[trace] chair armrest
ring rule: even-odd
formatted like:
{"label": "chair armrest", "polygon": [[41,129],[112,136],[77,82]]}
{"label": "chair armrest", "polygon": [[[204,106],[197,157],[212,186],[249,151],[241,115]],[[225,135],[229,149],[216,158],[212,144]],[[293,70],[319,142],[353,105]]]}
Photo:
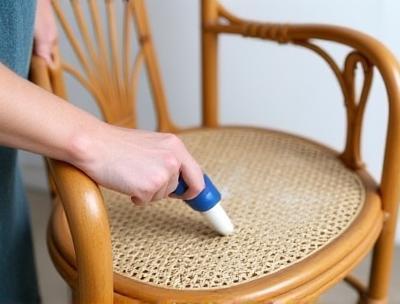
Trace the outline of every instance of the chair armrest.
{"label": "chair armrest", "polygon": [[[66,163],[56,160],[46,159],[59,196],[65,211],[75,250],[78,273],[78,293],[79,303],[113,303],[113,281],[112,254],[110,232],[107,213],[100,190],[96,183],[78,169]],[[31,66],[30,80],[45,89],[52,92],[52,88],[46,64],[43,60],[33,55]]]}
{"label": "chair armrest", "polygon": [[[343,153],[345,163],[354,169],[361,165],[360,148],[361,129],[363,114],[371,80],[368,75],[374,66],[378,70],[383,79],[387,94],[389,109],[388,125],[383,168],[380,189],[384,209],[389,215],[396,215],[400,186],[400,66],[394,55],[379,41],[366,34],[345,27],[314,24],[283,24],[256,22],[242,19],[232,14],[219,4],[218,9],[218,17],[208,22],[203,20],[203,29],[206,33],[225,34],[233,34],[273,41],[283,44],[288,43],[306,47],[318,54],[327,62],[337,77],[345,98],[348,115],[348,128],[346,149]],[[320,47],[310,42],[315,39],[333,41],[350,47],[354,49],[347,58],[345,64],[345,69],[342,71],[332,58]],[[363,64],[365,76],[365,81],[369,80],[358,104],[354,101],[354,70],[358,62]],[[388,225],[394,234],[395,225]],[[390,217],[395,222],[395,216]],[[226,22],[221,22],[221,18]]]}

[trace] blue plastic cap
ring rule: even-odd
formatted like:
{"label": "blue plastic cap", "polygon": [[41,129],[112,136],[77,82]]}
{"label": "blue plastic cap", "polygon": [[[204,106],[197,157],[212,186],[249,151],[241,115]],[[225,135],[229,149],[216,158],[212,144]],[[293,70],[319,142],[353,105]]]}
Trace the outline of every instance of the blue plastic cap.
{"label": "blue plastic cap", "polygon": [[[198,196],[190,200],[185,200],[186,203],[193,209],[197,211],[204,212],[209,210],[215,206],[221,199],[221,195],[208,176],[204,174],[205,187]],[[179,178],[179,183],[176,189],[173,193],[179,196],[184,194],[188,188],[187,184],[185,182],[181,176]]]}

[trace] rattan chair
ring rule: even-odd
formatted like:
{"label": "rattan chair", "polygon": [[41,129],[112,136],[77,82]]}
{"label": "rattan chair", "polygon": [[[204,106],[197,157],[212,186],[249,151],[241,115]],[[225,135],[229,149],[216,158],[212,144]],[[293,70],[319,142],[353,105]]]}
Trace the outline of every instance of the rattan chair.
{"label": "rattan chair", "polygon": [[[134,208],[128,196],[100,187],[79,170],[65,163],[47,159],[55,204],[48,231],[49,251],[57,269],[73,290],[74,301],[82,303],[312,303],[325,291],[343,279],[359,293],[360,303],[377,304],[387,303],[395,232],[400,166],[400,81],[399,66],[393,55],[381,43],[362,33],[338,26],[276,24],[247,21],[231,14],[215,0],[201,1],[202,73],[202,126],[184,130],[171,123],[143,0],[124,1],[122,30],[117,29],[115,1],[105,1],[108,34],[103,33],[98,0],[87,0],[91,16],[86,22],[80,1],[71,1],[76,23],[85,43],[79,42],[58,1],[54,0],[53,5],[63,28],[83,68],[84,74],[62,61],[55,50],[55,65],[49,66],[35,56],[32,61],[31,81],[67,99],[62,72],[67,72],[76,77],[95,98],[106,122],[132,128],[136,126],[135,94],[141,64],[146,67],[156,110],[159,131],[178,133],[189,149],[223,192],[223,204],[236,225],[236,233],[228,237],[219,237],[205,225],[200,216],[180,201],[172,199],[156,203],[150,208]],[[347,136],[344,152],[338,152],[308,139],[278,131],[246,127],[222,127],[218,121],[218,36],[238,35],[306,48],[318,55],[330,66],[342,90],[347,113]],[[364,167],[360,153],[360,137],[363,116],[374,69],[380,73],[386,87],[389,113],[382,181],[375,182]],[[335,41],[351,48],[342,68],[317,44],[317,40]],[[373,249],[373,259],[368,288],[348,274]],[[361,66],[364,73],[362,93],[356,98],[354,80],[356,66]],[[140,51],[135,57],[131,54],[131,22],[136,29]],[[119,47],[119,31],[123,42]]]}

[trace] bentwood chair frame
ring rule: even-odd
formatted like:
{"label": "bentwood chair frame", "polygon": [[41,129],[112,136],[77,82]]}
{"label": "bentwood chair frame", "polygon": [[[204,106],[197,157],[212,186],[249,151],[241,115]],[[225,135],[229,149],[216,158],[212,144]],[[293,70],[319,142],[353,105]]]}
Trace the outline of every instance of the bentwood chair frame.
{"label": "bentwood chair frame", "polygon": [[[300,277],[288,276],[287,280],[297,281],[298,288],[279,299],[300,299],[304,302],[310,301],[343,278],[360,293],[360,303],[377,304],[387,303],[392,261],[399,191],[400,157],[400,76],[398,62],[389,50],[378,41],[362,33],[346,28],[335,26],[303,24],[285,24],[254,22],[242,19],[230,13],[215,0],[201,0],[201,13],[202,100],[203,110],[201,127],[216,128],[220,126],[218,118],[218,37],[223,34],[236,35],[304,47],[318,55],[328,64],[335,76],[342,91],[346,107],[347,121],[346,143],[340,159],[353,170],[366,175],[360,151],[362,123],[374,70],[381,74],[386,89],[389,113],[382,177],[380,183],[371,186],[381,206],[376,213],[376,224],[367,241],[358,254],[358,258],[347,264],[328,278],[323,274],[309,282],[303,282]],[[97,49],[89,36],[89,30],[83,16],[80,1],[72,0],[72,7],[87,50],[87,55],[75,37],[58,1],[52,0],[53,4],[62,26],[86,74],[86,78],[70,66],[60,62],[57,51],[55,53],[55,65],[48,67],[41,59],[34,57],[32,61],[31,78],[34,82],[62,97],[67,98],[62,74],[63,70],[75,76],[96,99],[107,122],[127,127],[136,127],[135,96],[140,67],[145,63],[147,70],[157,114],[158,131],[175,132],[180,130],[170,119],[143,0],[125,1],[122,59],[118,52],[115,9],[113,1],[106,1],[111,55],[107,47],[105,37],[100,26],[100,16],[96,0],[88,0],[97,44]],[[98,186],[82,172],[68,164],[59,161],[48,159],[55,201],[61,202],[64,209],[73,241],[76,263],[75,269],[58,254],[51,239],[51,225],[49,229],[49,250],[58,269],[74,290],[75,298],[80,303],[134,303],[134,301],[114,292],[110,233],[107,215]],[[369,288],[356,279],[348,275],[351,270],[374,246]],[[341,68],[325,50],[316,44],[315,40],[333,41],[352,48]],[[236,292],[238,302],[248,299],[263,299],[265,286],[255,283]],[[130,27],[132,16],[135,23],[140,49],[131,70]],[[357,101],[355,90],[355,68],[360,65],[363,69],[364,79],[360,96]],[[144,290],[138,293],[138,298],[148,293]],[[182,302],[194,299],[189,296],[182,298]],[[106,60],[110,57],[113,64],[109,66]],[[159,296],[167,302],[167,294]],[[120,100],[110,104],[109,100]],[[209,293],[210,300],[215,291]]]}

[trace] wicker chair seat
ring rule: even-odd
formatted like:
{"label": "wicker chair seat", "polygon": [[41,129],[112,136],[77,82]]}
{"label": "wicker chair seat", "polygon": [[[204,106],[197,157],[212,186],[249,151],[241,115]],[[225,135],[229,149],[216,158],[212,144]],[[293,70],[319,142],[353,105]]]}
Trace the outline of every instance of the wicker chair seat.
{"label": "wicker chair seat", "polygon": [[231,236],[220,237],[208,227],[200,214],[192,210],[180,200],[169,199],[153,203],[147,207],[137,207],[132,204],[129,197],[113,191],[102,189],[109,213],[112,235],[114,271],[131,280],[164,288],[199,290],[229,287],[265,277],[288,268],[318,252],[345,232],[357,217],[365,202],[366,191],[362,181],[358,175],[345,167],[334,151],[307,140],[283,133],[250,128],[195,129],[180,135],[190,151],[210,176],[222,193],[222,204],[234,222],[237,231]]}

